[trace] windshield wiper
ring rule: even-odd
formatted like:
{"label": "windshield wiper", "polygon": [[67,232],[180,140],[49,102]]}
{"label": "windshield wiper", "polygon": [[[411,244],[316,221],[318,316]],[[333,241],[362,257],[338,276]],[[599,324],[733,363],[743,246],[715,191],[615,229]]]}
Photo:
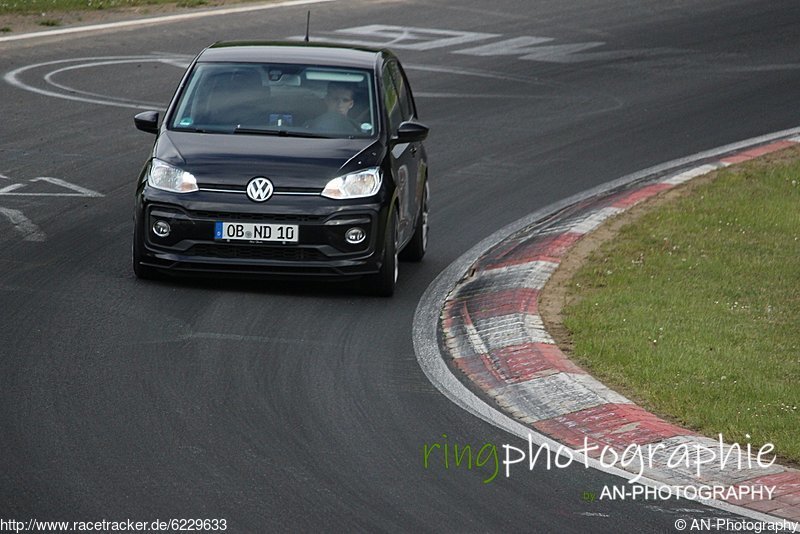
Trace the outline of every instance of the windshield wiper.
{"label": "windshield wiper", "polygon": [[219,133],[221,132],[210,131],[206,129],[202,128],[190,127],[174,127],[173,130],[178,131],[186,132],[201,133]]}
{"label": "windshield wiper", "polygon": [[252,128],[238,127],[234,131],[235,134],[269,135],[285,137],[321,138],[330,138],[330,137],[312,132],[271,129],[264,129]]}
{"label": "windshield wiper", "polygon": [[181,132],[199,133],[208,134],[219,134],[230,135],[231,133],[230,129],[209,128],[199,127],[195,127],[192,126],[188,127],[177,127],[171,128],[171,130]]}

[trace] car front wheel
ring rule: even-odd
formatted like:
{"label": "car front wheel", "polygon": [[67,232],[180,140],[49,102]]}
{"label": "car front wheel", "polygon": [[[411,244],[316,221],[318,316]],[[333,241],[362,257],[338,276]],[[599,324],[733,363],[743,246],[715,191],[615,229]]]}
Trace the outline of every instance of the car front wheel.
{"label": "car front wheel", "polygon": [[369,292],[377,296],[389,297],[393,295],[398,277],[399,271],[399,266],[397,246],[398,230],[398,217],[392,212],[390,219],[387,223],[387,229],[385,238],[381,269],[377,274],[371,275],[366,280]]}
{"label": "car front wheel", "polygon": [[428,201],[429,195],[428,182],[426,181],[423,191],[423,195],[419,213],[414,233],[411,239],[400,254],[400,259],[405,261],[418,262],[422,260],[427,249],[428,235],[429,226],[428,225]]}

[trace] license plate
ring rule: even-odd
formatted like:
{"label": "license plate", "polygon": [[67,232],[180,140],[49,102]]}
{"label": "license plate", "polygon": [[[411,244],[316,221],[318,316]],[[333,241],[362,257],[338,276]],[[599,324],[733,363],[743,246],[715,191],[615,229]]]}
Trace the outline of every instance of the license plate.
{"label": "license plate", "polygon": [[223,240],[257,242],[285,242],[294,243],[298,242],[299,229],[298,225],[267,224],[259,223],[245,223],[215,222],[215,240]]}

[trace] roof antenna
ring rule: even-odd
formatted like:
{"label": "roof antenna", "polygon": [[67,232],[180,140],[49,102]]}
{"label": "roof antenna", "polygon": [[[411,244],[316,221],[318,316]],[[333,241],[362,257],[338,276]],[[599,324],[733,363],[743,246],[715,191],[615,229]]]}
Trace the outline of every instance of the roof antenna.
{"label": "roof antenna", "polygon": [[309,42],[309,37],[310,17],[310,9],[307,13],[307,23],[305,36],[304,40],[305,42]]}

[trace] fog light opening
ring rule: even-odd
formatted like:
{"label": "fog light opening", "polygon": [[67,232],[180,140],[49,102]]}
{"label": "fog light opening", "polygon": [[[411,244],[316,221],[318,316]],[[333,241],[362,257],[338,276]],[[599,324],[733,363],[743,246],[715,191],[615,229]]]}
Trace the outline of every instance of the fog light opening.
{"label": "fog light opening", "polygon": [[159,237],[167,237],[171,231],[171,227],[166,221],[160,220],[155,222],[152,228],[154,234]]}
{"label": "fog light opening", "polygon": [[366,238],[366,232],[362,228],[358,227],[353,227],[346,231],[345,238],[348,243],[353,245],[362,243]]}

